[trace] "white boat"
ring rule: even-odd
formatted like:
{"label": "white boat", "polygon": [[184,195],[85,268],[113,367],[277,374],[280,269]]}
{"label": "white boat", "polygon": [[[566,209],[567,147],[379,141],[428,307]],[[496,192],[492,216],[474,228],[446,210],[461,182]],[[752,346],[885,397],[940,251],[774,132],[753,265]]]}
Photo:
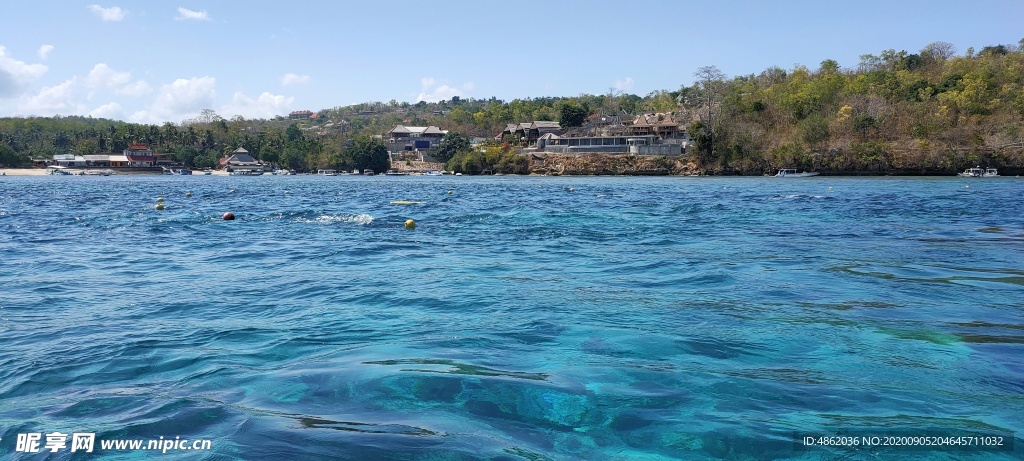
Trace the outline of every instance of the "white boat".
{"label": "white boat", "polygon": [[68,171],[66,167],[57,165],[52,165],[47,167],[47,174],[52,175],[71,175],[72,173]]}
{"label": "white boat", "polygon": [[321,169],[323,170],[318,170],[317,174],[323,176],[335,176],[337,175],[336,170],[330,169]]}
{"label": "white boat", "polygon": [[958,174],[958,176],[963,177],[973,177],[977,178],[990,177],[997,177],[999,176],[998,172],[996,168],[985,168],[976,167],[972,168],[968,168],[963,172]]}
{"label": "white boat", "polygon": [[405,176],[409,175],[409,173],[396,170],[389,170],[384,174],[387,176]]}
{"label": "white boat", "polygon": [[424,174],[427,176],[440,176],[444,173],[438,170],[429,170]]}
{"label": "white boat", "polygon": [[256,176],[263,175],[264,171],[258,168],[256,169],[240,169],[236,168],[229,171],[229,175],[250,176]]}
{"label": "white boat", "polygon": [[774,177],[810,177],[819,175],[819,172],[800,172],[796,169],[788,168],[778,170],[780,171]]}

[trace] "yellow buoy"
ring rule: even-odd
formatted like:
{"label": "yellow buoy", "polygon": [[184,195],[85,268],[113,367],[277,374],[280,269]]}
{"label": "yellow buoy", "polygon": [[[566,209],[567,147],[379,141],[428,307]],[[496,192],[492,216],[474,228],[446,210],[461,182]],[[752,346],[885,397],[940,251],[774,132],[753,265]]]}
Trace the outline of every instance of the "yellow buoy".
{"label": "yellow buoy", "polygon": [[185,195],[186,197],[190,197],[192,196],[191,192],[187,192]]}
{"label": "yellow buoy", "polygon": [[569,191],[570,192],[574,192],[575,190],[574,188],[570,188]]}
{"label": "yellow buoy", "polygon": [[448,194],[452,194],[453,192],[452,190],[448,190],[447,192]]}
{"label": "yellow buoy", "polygon": [[405,228],[408,229],[413,229],[417,226],[416,225],[415,221],[412,219],[407,219],[404,224]]}
{"label": "yellow buoy", "polygon": [[155,200],[158,202],[162,202],[164,201],[163,197],[159,197]]}
{"label": "yellow buoy", "polygon": [[162,203],[158,203],[155,207],[156,210],[163,210],[165,208],[163,204]]}

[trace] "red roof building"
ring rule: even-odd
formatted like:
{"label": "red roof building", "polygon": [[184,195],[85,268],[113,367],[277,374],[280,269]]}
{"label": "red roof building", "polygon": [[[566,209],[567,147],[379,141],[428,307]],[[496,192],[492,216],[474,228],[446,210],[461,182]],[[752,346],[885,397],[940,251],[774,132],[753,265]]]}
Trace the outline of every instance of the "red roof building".
{"label": "red roof building", "polygon": [[127,159],[129,166],[144,167],[151,167],[156,165],[156,162],[154,152],[145,145],[141,144],[132,144],[122,152]]}

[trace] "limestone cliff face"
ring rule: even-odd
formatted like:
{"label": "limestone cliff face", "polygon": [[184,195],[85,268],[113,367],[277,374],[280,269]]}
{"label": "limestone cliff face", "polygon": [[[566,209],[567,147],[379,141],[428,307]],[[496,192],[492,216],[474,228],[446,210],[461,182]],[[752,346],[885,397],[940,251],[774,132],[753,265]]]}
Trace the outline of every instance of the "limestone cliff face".
{"label": "limestone cliff face", "polygon": [[694,163],[675,158],[665,157],[599,154],[547,154],[543,155],[531,154],[530,159],[530,174],[560,175],[685,175],[698,174],[699,170]]}

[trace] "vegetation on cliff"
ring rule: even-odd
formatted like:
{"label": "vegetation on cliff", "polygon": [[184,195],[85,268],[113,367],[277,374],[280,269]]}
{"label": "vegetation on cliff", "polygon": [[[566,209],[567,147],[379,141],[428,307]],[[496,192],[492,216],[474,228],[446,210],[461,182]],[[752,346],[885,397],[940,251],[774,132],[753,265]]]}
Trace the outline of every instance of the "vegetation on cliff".
{"label": "vegetation on cliff", "polygon": [[959,54],[949,43],[936,42],[915,53],[891,50],[863,55],[853,68],[843,68],[837,61],[825,60],[815,68],[798,65],[790,69],[773,67],[756,74],[727,78],[712,65],[699,70],[693,85],[638,96],[611,91],[607,94],[503,100],[454,98],[436,103],[375,102],[320,110],[314,119],[292,120],[281,117],[271,120],[225,119],[210,110],[178,124],[147,125],[84,117],[0,118],[0,164],[27,164],[30,157],[45,158],[61,153],[119,152],[133,142],[145,143],[192,167],[213,166],[221,155],[242,146],[259,159],[299,170],[354,167],[368,162],[364,149],[377,150],[369,139],[384,134],[396,125],[433,125],[466,135],[449,139],[442,152],[450,168],[470,172],[485,171],[520,172],[529,158],[518,159],[507,147],[468,149],[464,141],[472,137],[491,138],[511,122],[558,120],[566,127],[584,125],[587,116],[652,112],[675,112],[696,144],[686,158],[703,171],[759,173],[782,167],[813,168],[823,172],[904,173],[947,173],[978,164],[1013,169],[1024,168],[1024,41],[1017,45],[993,45]]}

